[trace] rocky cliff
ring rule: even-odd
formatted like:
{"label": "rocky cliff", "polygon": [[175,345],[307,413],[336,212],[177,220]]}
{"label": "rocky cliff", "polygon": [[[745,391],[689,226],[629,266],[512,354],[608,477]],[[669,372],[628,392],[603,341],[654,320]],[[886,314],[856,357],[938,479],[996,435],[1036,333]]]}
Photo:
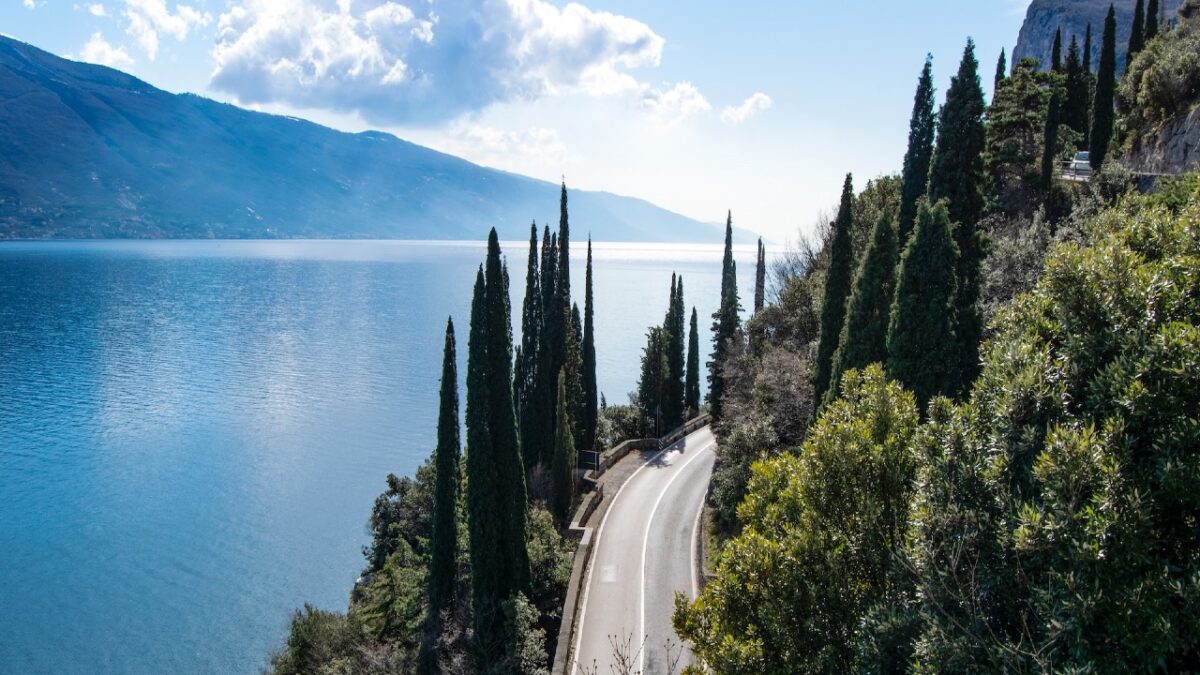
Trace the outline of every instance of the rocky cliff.
{"label": "rocky cliff", "polygon": [[[1033,0],[1029,6],[1010,63],[1015,63],[1024,57],[1033,57],[1048,68],[1056,29],[1062,29],[1064,54],[1072,36],[1076,36],[1082,48],[1087,26],[1091,24],[1093,34],[1091,63],[1093,70],[1098,66],[1101,36],[1104,21],[1110,2],[1116,11],[1118,68],[1123,70],[1125,66],[1125,55],[1129,39],[1136,0]],[[1161,0],[1162,19],[1174,19],[1181,0]]]}
{"label": "rocky cliff", "polygon": [[1166,125],[1151,142],[1141,142],[1122,162],[1133,171],[1157,174],[1176,174],[1200,168],[1200,105],[1188,114]]}

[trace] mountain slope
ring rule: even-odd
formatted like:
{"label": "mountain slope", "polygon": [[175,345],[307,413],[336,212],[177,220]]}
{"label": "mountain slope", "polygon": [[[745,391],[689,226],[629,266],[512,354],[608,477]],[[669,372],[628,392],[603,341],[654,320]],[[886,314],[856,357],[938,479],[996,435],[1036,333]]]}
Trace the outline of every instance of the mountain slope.
{"label": "mountain slope", "polygon": [[[483,167],[377,132],[346,134],[298,119],[252,112],[190,94],[173,95],[117,70],[65,60],[21,42],[0,36],[0,238],[89,237],[349,238],[480,239],[495,225],[505,239],[526,239],[530,220],[558,223],[558,185]],[[572,220],[577,232],[590,232],[597,239],[620,241],[720,241],[720,226],[701,223],[637,199],[596,192],[571,191]]]}
{"label": "mountain slope", "polygon": [[[1013,52],[1012,65],[1024,57],[1033,57],[1041,63],[1044,70],[1049,68],[1055,31],[1061,28],[1063,37],[1063,56],[1072,36],[1076,37],[1082,50],[1087,26],[1091,24],[1093,33],[1091,65],[1094,71],[1098,66],[1104,20],[1110,4],[1114,6],[1117,25],[1117,44],[1118,68],[1123,71],[1136,0],[1031,0]],[[1181,0],[1162,0],[1160,4],[1162,20],[1174,20]]]}

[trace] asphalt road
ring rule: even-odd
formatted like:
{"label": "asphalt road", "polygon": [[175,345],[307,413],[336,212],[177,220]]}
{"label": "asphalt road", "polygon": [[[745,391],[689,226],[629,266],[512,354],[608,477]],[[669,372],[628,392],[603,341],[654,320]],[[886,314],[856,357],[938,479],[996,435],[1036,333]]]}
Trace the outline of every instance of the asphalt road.
{"label": "asphalt road", "polygon": [[[572,665],[574,675],[624,673],[614,653],[614,641],[621,647],[628,645],[629,672],[650,675],[677,673],[690,662],[690,654],[670,625],[675,591],[693,598],[698,591],[695,552],[698,518],[713,466],[715,441],[707,426],[649,459],[624,483],[596,531],[593,555],[585,582]],[[668,658],[678,661],[673,669],[668,667]],[[667,654],[668,640],[673,646],[670,658]]]}

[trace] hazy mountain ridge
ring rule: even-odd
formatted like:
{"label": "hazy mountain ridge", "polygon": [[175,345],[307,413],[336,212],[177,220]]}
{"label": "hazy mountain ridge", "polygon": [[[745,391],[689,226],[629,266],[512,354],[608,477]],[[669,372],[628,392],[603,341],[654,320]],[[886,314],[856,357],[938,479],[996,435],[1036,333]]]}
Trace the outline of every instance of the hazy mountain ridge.
{"label": "hazy mountain ridge", "polygon": [[[1029,5],[1010,64],[1014,64],[1024,57],[1033,57],[1048,69],[1056,30],[1062,29],[1064,57],[1072,36],[1076,37],[1082,50],[1088,24],[1092,25],[1092,71],[1098,67],[1101,37],[1105,17],[1110,4],[1114,6],[1117,24],[1116,36],[1117,40],[1118,69],[1123,70],[1126,64],[1125,59],[1136,0],[1033,0]],[[1172,20],[1176,15],[1181,0],[1161,0],[1160,5],[1163,20]]]}
{"label": "hazy mountain ridge", "polygon": [[[524,239],[530,221],[557,223],[559,185],[488,168],[378,132],[345,133],[293,118],[253,112],[190,94],[171,94],[114,69],[69,61],[7,37],[0,39],[0,238],[132,237],[476,239],[494,225],[505,239]],[[598,192],[571,191],[571,214],[578,232],[590,232],[598,240],[719,242],[719,225],[702,223],[637,199]]]}

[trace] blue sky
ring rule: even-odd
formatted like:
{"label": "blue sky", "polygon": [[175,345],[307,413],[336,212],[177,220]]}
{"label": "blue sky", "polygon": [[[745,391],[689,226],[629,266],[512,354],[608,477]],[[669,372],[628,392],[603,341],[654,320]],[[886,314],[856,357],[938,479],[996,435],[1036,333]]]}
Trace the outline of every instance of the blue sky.
{"label": "blue sky", "polygon": [[1001,47],[1011,52],[1028,0],[929,0],[845,3],[809,1],[693,2],[501,0],[2,0],[0,31],[58,54],[119,67],[169,91],[189,91],[260,110],[296,115],[348,131],[374,128],[491,166],[551,180],[565,176],[570,186],[638,196],[698,219],[718,222],[730,208],[736,223],[779,242],[793,240],[836,202],[844,172],[854,172],[857,187],[873,176],[898,171],[904,153],[913,89],[926,52],[933,54],[939,95],[945,91],[968,35],[975,39],[986,91]]}

